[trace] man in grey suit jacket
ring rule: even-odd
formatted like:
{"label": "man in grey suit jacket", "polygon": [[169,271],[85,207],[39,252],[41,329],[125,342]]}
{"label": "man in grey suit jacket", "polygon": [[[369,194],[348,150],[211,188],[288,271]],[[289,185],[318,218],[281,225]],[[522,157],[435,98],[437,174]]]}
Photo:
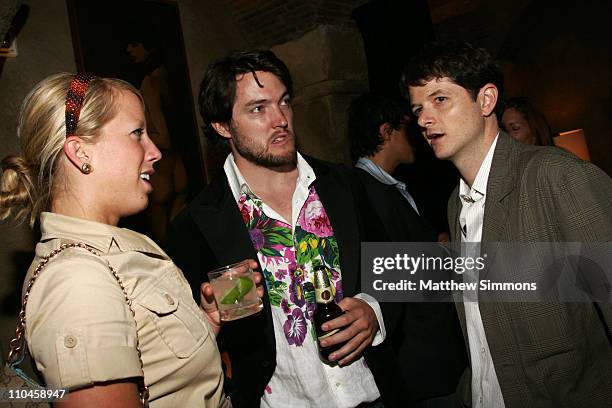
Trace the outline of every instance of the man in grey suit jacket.
{"label": "man in grey suit jacket", "polygon": [[[447,44],[432,47],[408,66],[402,77],[402,87],[408,93],[412,109],[425,136],[439,159],[451,160],[461,173],[460,184],[450,198],[448,212],[452,239],[463,242],[607,242],[612,241],[612,180],[597,167],[559,149],[521,145],[499,130],[497,114],[503,93],[503,79],[498,66],[486,51],[467,44]],[[610,303],[500,303],[464,302],[457,305],[471,360],[471,387],[466,386],[466,395],[474,407],[609,407],[612,400],[612,361],[611,330],[612,314]]]}

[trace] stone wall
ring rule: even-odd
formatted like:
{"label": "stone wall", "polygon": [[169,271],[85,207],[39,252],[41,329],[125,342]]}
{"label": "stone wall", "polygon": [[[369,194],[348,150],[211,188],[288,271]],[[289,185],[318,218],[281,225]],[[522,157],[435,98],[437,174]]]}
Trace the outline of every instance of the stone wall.
{"label": "stone wall", "polygon": [[[202,119],[197,106],[197,101],[200,82],[209,63],[213,60],[223,56],[232,50],[244,48],[248,46],[241,32],[237,27],[225,0],[181,0],[178,1],[189,73],[193,98],[195,106],[198,128],[202,129]],[[202,149],[202,155],[205,159],[206,175],[209,181],[219,170],[222,165],[224,150],[209,145],[203,133],[200,130],[200,138]]]}
{"label": "stone wall", "polygon": [[328,25],[322,25],[299,38],[271,48],[288,65],[295,83],[295,95],[293,102],[296,134],[300,150],[305,153],[329,161],[350,163],[350,158],[348,149],[346,109],[354,97],[368,88],[367,75],[367,67],[360,34],[354,29],[342,29]]}
{"label": "stone wall", "polygon": [[251,47],[257,47],[266,48],[300,38],[304,34],[322,25],[332,25],[341,29],[354,27],[354,23],[351,18],[351,13],[353,9],[368,0],[229,0],[235,21]]}

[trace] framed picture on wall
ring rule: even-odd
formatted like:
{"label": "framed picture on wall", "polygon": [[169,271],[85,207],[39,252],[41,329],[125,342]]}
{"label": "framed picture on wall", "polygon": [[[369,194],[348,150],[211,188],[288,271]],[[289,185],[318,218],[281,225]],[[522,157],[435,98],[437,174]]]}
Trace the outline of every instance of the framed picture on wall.
{"label": "framed picture on wall", "polygon": [[152,179],[154,190],[150,197],[148,209],[142,214],[127,220],[125,225],[151,236],[159,243],[164,243],[168,221],[204,186],[206,178],[185,51],[178,5],[176,1],[146,0],[107,0],[103,2],[93,2],[86,0],[67,0],[69,15],[77,66],[78,70],[102,76],[124,79],[141,91],[146,107],[147,131],[164,156],[155,166],[155,173]]}

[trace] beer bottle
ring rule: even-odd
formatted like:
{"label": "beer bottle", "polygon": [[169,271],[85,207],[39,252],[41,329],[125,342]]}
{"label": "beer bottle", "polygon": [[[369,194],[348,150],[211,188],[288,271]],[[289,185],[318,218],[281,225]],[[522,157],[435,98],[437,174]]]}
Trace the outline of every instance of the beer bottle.
{"label": "beer bottle", "polygon": [[344,313],[340,307],[336,303],[332,294],[331,285],[328,273],[328,268],[322,264],[314,268],[314,283],[316,302],[316,310],[314,314],[314,321],[315,329],[318,340],[319,352],[321,360],[329,364],[335,364],[329,361],[329,355],[343,346],[343,342],[329,347],[321,347],[320,341],[334,334],[340,330],[338,329],[326,331],[321,328],[324,323],[337,317]]}

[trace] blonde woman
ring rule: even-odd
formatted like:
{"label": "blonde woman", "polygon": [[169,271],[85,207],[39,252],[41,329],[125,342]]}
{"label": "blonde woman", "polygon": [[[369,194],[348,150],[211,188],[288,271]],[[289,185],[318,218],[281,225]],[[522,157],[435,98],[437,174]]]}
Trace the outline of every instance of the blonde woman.
{"label": "blonde woman", "polygon": [[522,143],[543,146],[554,146],[553,137],[553,133],[543,113],[538,110],[524,97],[510,98],[506,103],[502,118],[502,126],[507,133],[516,140]]}
{"label": "blonde woman", "polygon": [[[63,73],[51,76],[36,85],[25,99],[20,113],[18,133],[23,154],[3,158],[0,200],[0,218],[28,219],[32,225],[39,219],[42,236],[36,248],[36,256],[26,278],[26,285],[42,258],[65,243],[81,243],[82,247],[68,248],[48,262],[31,288],[26,309],[26,337],[29,350],[48,387],[70,388],[69,399],[61,404],[66,407],[135,407],[141,405],[142,379],[148,388],[150,405],[156,407],[228,406],[229,400],[223,397],[223,375],[215,336],[219,329],[219,317],[214,304],[203,299],[200,308],[193,300],[189,286],[182,273],[159,247],[149,238],[133,231],[116,227],[119,219],[146,209],[155,164],[162,156],[147,134],[142,96],[135,88],[121,80]],[[109,263],[117,272],[125,292],[109,269]],[[208,300],[211,289],[202,286]]]}

